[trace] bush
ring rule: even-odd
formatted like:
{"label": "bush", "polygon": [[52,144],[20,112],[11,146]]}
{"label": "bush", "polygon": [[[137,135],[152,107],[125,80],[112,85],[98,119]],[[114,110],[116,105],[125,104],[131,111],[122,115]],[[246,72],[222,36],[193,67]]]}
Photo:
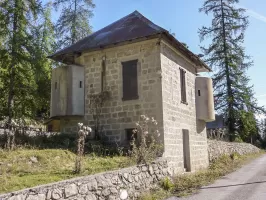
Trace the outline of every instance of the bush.
{"label": "bush", "polygon": [[172,179],[171,181],[169,177],[166,177],[166,178],[162,180],[161,185],[163,189],[167,191],[171,191],[174,187],[174,185],[172,181]]}

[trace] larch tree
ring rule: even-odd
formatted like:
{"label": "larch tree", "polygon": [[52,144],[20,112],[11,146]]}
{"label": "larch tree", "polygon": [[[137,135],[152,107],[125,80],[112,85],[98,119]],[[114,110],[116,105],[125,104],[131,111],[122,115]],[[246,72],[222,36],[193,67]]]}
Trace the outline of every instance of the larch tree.
{"label": "larch tree", "polygon": [[95,6],[92,0],[55,0],[54,3],[55,9],[61,9],[61,13],[56,23],[56,33],[58,37],[57,40],[57,49],[59,49],[72,44],[88,35],[92,32],[91,27],[89,21],[93,14],[92,10]]}
{"label": "larch tree", "polygon": [[201,41],[208,39],[212,40],[207,47],[200,47],[205,55],[204,59],[212,68],[214,72],[213,79],[215,102],[215,108],[217,112],[223,114],[226,118],[230,139],[232,142],[238,134],[241,136],[241,128],[249,129],[249,133],[254,129],[254,125],[247,124],[247,119],[253,118],[255,122],[255,112],[264,112],[264,109],[258,106],[253,94],[253,88],[249,84],[249,80],[246,74],[247,69],[252,65],[250,57],[246,55],[243,45],[244,39],[244,33],[248,26],[248,18],[245,14],[245,9],[240,8],[237,6],[238,0],[206,0],[203,5],[200,11],[208,15],[213,14],[212,22],[210,27],[203,26],[199,31]]}
{"label": "larch tree", "polygon": [[53,63],[51,59],[47,59],[47,56],[53,53],[55,49],[55,39],[54,26],[51,20],[52,3],[50,2],[43,6],[41,11],[37,18],[35,26],[33,27],[31,31],[33,38],[31,46],[33,47],[31,52],[35,73],[36,90],[35,91],[35,107],[34,107],[37,117],[48,117],[50,104],[51,72]]}
{"label": "larch tree", "polygon": [[50,18],[51,5],[43,7],[39,0],[5,0],[0,3],[0,38],[4,38],[2,45],[0,47],[0,63],[1,67],[0,82],[0,88],[1,96],[0,109],[1,115],[8,117],[8,124],[9,126],[13,118],[22,119],[26,118],[35,119],[38,112],[48,112],[43,110],[49,106],[50,84],[50,74],[52,63],[45,57],[52,52],[53,38],[53,27]]}
{"label": "larch tree", "polygon": [[31,79],[31,71],[28,66],[31,66],[30,59],[30,55],[27,50],[29,47],[29,43],[31,39],[31,35],[29,33],[29,27],[31,22],[33,18],[37,16],[38,11],[40,7],[40,2],[37,0],[2,0],[0,4],[0,37],[6,38],[1,51],[1,59],[3,59],[6,75],[4,82],[5,86],[2,88],[6,95],[7,100],[4,104],[6,109],[6,113],[8,117],[8,124],[10,124],[11,120],[14,116],[14,111],[16,106],[23,109],[25,105],[21,104],[21,103],[26,95],[22,96],[26,89],[32,84]]}

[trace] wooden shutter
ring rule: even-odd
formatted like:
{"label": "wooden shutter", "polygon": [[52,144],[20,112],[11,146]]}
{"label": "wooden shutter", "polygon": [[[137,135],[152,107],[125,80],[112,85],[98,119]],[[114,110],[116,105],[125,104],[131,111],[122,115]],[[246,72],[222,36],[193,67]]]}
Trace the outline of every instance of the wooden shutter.
{"label": "wooden shutter", "polygon": [[181,102],[183,103],[187,103],[186,94],[186,76],[185,78],[186,71],[181,68],[180,69],[180,85],[181,89],[180,87],[181,91]]}
{"label": "wooden shutter", "polygon": [[137,68],[137,60],[132,60],[134,61],[123,62],[122,64],[123,70],[122,68],[123,80],[123,100],[129,100],[138,99],[138,87]]}

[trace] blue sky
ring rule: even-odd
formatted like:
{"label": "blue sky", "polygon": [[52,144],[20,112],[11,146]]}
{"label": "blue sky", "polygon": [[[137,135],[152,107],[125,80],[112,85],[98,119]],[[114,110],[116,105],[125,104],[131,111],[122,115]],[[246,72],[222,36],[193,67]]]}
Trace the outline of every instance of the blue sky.
{"label": "blue sky", "polygon": [[[165,29],[175,33],[176,38],[180,41],[187,43],[190,50],[197,54],[201,53],[199,46],[205,44],[200,42],[198,35],[198,29],[204,25],[207,26],[210,24],[212,16],[207,16],[203,13],[199,13],[198,10],[203,4],[204,0],[166,0],[164,1],[158,0],[94,0],[96,7],[94,10],[94,16],[91,20],[91,24],[94,32],[136,10],[137,10],[152,21]],[[255,64],[248,71],[248,75],[251,79],[251,84],[254,85],[254,88],[259,105],[266,105],[266,89],[265,85],[266,81],[266,61],[265,63],[266,55],[266,0],[240,0],[239,6],[243,7],[247,9],[247,13],[250,17],[250,24],[246,32],[245,42],[244,44],[247,54],[251,56]],[[57,19],[57,13],[54,13],[54,19]]]}

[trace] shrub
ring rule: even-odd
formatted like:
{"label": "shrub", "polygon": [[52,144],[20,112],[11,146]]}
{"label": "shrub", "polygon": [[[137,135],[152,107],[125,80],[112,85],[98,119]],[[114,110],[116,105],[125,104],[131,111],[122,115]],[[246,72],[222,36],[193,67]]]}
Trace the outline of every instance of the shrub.
{"label": "shrub", "polygon": [[172,181],[169,177],[167,177],[163,179],[161,183],[162,188],[167,191],[171,191],[174,187],[174,185]]}

